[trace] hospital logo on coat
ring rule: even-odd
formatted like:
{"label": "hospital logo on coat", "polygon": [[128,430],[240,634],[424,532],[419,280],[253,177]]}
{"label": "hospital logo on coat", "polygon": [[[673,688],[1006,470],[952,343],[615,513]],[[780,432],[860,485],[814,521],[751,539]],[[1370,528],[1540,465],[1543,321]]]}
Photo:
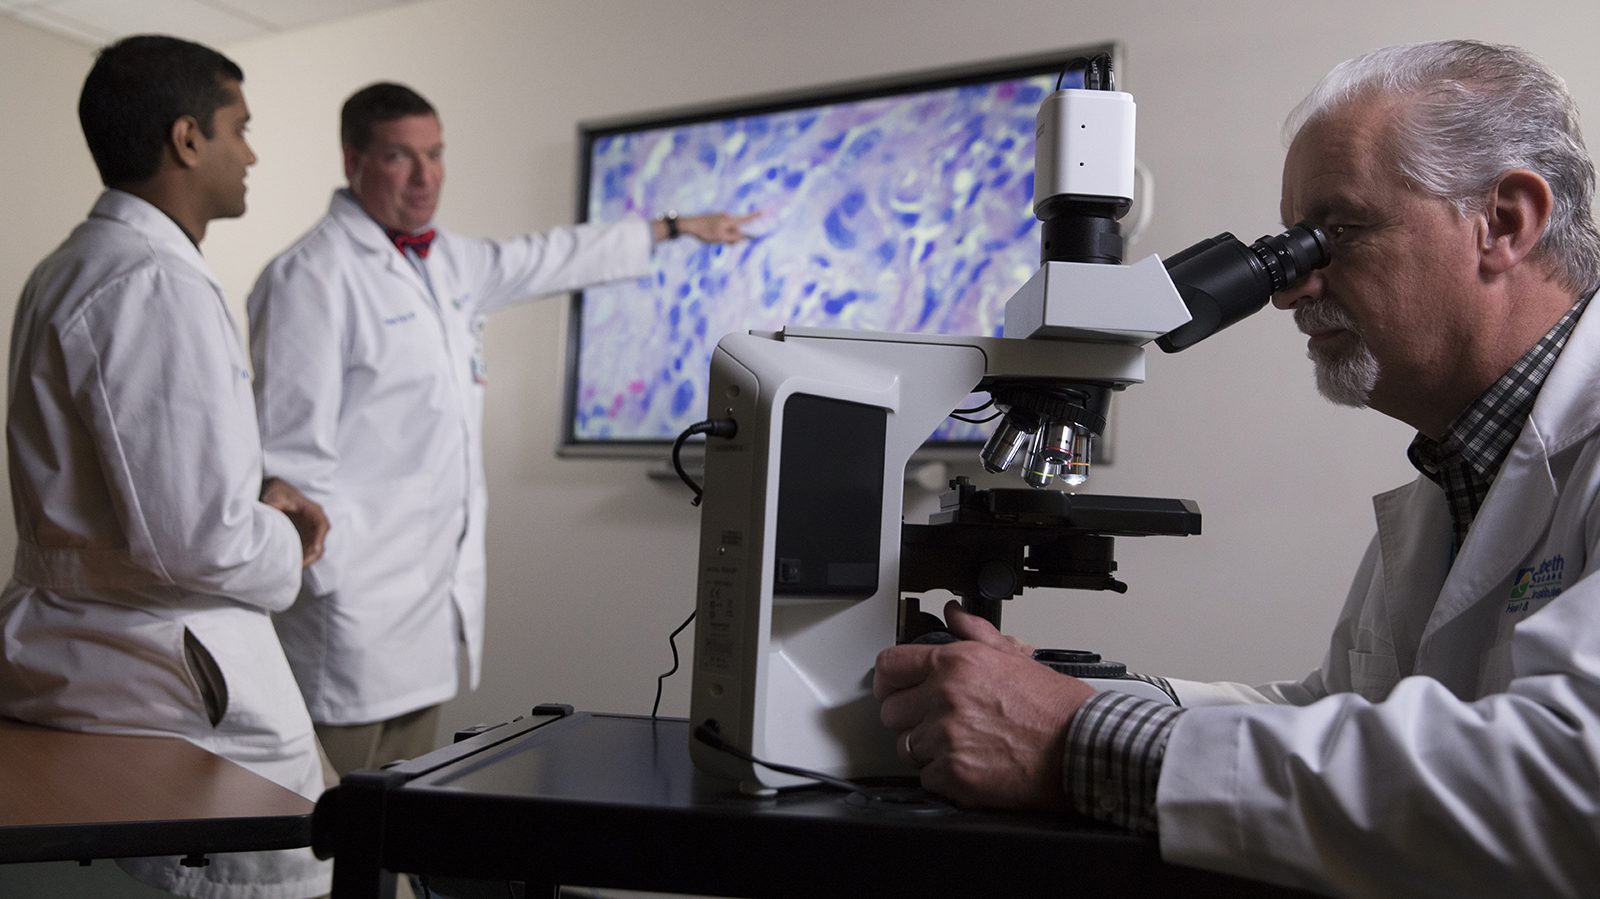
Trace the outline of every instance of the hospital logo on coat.
{"label": "hospital logo on coat", "polygon": [[1507,613],[1523,612],[1535,601],[1541,602],[1553,599],[1561,593],[1564,570],[1564,558],[1558,554],[1539,562],[1537,566],[1520,568],[1514,577],[1508,598]]}

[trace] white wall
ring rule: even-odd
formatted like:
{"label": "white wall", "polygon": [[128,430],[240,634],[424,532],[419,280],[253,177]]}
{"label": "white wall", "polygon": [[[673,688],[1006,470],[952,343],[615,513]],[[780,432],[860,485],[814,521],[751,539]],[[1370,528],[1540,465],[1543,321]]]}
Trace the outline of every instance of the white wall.
{"label": "white wall", "polygon": [[[99,181],[77,123],[76,108],[78,92],[92,59],[93,49],[0,17],[0,216],[5,220],[5,237],[0,242],[0,318],[8,338],[16,299],[31,269],[85,216],[98,193]],[[8,576],[16,531],[10,512],[9,491],[0,490],[5,512],[0,515],[0,568]],[[0,384],[7,377],[0,368]]]}
{"label": "white wall", "polygon": [[[1600,19],[1592,0],[1517,5],[1355,0],[1334,4],[922,0],[918,2],[681,0],[664,4],[620,0],[432,0],[296,33],[222,48],[243,65],[260,163],[251,176],[250,215],[212,227],[205,251],[240,304],[260,265],[319,216],[339,178],[337,107],[353,89],[380,78],[409,82],[439,106],[445,126],[449,177],[441,219],[463,233],[501,235],[567,221],[574,206],[576,121],[1113,40],[1126,48],[1123,84],[1139,102],[1139,155],[1156,176],[1154,222],[1130,255],[1172,251],[1226,229],[1247,240],[1276,230],[1282,116],[1332,63],[1378,44],[1461,35],[1523,44],[1570,79],[1591,123],[1600,120],[1600,63],[1589,41]],[[1406,429],[1373,413],[1334,409],[1315,396],[1301,338],[1283,313],[1267,312],[1178,357],[1151,356],[1148,383],[1125,393],[1116,410],[1117,461],[1090,482],[1098,492],[1193,497],[1206,514],[1203,536],[1119,541],[1125,595],[1038,591],[1010,605],[1007,629],[1040,644],[1091,647],[1148,671],[1252,680],[1299,675],[1320,659],[1326,633],[1371,528],[1368,495],[1407,479]],[[447,708],[447,725],[503,720],[547,699],[595,710],[645,712],[669,655],[664,637],[693,606],[697,518],[681,485],[647,480],[640,462],[557,459],[565,298],[501,313],[491,325],[487,457],[491,502],[489,642],[483,689]],[[26,240],[0,251],[0,296],[12,303],[24,272],[90,203],[95,183],[70,113],[89,53],[0,20],[0,94],[7,106],[5,204]],[[669,683],[664,711],[686,713],[688,675]]]}

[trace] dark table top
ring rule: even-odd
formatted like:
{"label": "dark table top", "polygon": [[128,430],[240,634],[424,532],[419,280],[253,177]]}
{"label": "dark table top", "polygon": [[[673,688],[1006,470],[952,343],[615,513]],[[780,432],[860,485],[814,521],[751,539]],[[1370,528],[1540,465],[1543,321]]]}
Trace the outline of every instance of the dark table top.
{"label": "dark table top", "polygon": [[314,846],[335,858],[335,898],[374,895],[376,867],[431,875],[724,895],[1022,895],[1059,885],[1077,890],[1125,890],[1139,896],[1291,896],[1271,886],[1163,863],[1156,841],[1067,815],[1032,815],[952,809],[902,782],[924,802],[873,803],[831,788],[796,788],[766,799],[740,795],[731,783],[701,773],[691,764],[687,721],[579,712],[532,716],[492,729],[436,753],[377,772],[353,773],[318,803]]}

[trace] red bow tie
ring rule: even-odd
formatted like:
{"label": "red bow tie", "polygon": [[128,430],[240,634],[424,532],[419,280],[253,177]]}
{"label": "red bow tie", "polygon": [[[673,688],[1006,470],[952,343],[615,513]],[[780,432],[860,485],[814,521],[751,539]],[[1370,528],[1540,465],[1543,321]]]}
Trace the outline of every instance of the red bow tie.
{"label": "red bow tie", "polygon": [[389,230],[385,232],[393,242],[398,250],[403,254],[409,249],[415,252],[418,257],[426,259],[430,251],[431,245],[437,234],[433,228],[420,233],[412,234],[401,231]]}

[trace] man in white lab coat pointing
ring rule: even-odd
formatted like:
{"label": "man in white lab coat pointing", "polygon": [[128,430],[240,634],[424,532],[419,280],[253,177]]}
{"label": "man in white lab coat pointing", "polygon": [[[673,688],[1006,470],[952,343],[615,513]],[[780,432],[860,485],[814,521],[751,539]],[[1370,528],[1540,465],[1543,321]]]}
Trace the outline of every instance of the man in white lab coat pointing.
{"label": "man in white lab coat pointing", "polygon": [[[263,479],[262,456],[243,345],[219,287],[198,251],[209,221],[244,214],[246,171],[256,160],[244,136],[249,117],[238,66],[209,48],[165,36],[136,36],[103,49],[86,80],[79,104],[79,119],[105,186],[87,221],[35,269],[20,299],[11,339],[7,436],[18,545],[13,577],[0,596],[0,714],[27,722],[98,733],[177,735],[312,799],[325,783],[311,724],[268,615],[294,601],[302,567],[320,555],[327,522],[319,507],[286,482]],[[217,855],[204,867],[186,867],[176,858],[122,859],[123,867],[140,879],[182,896],[275,899],[325,894],[329,867],[304,850]]]}
{"label": "man in white lab coat pointing", "polygon": [[1332,263],[1275,299],[1307,336],[1320,392],[1337,403],[1373,408],[1417,428],[1409,454],[1421,476],[1373,501],[1378,525],[1320,667],[1301,680],[1259,686],[1171,681],[1181,708],[1105,691],[1043,669],[977,619],[952,611],[950,624],[964,643],[890,648],[878,660],[875,688],[902,757],[920,766],[924,784],[967,804],[1063,808],[1158,835],[1164,859],[1347,896],[1593,896],[1600,881],[1600,319],[1590,300],[1600,279],[1600,238],[1591,214],[1596,178],[1564,83],[1537,60],[1516,48],[1451,41],[1383,49],[1336,67],[1294,114],[1281,203],[1284,222],[1311,220],[1332,239]]}
{"label": "man in white lab coat pointing", "polygon": [[485,609],[485,488],[481,454],[482,406],[486,372],[482,341],[486,314],[540,296],[645,273],[653,244],[683,235],[718,244],[742,240],[745,217],[715,214],[563,227],[505,240],[471,239],[434,226],[444,176],[442,127],[432,104],[402,84],[378,83],[352,94],[342,109],[341,136],[348,188],[335,191],[326,217],[264,269],[247,302],[259,413],[269,472],[292,480],[326,508],[334,526],[325,556],[308,569],[301,599],[275,620],[324,747],[339,773],[424,753],[434,747],[438,705],[455,696],[461,652],[474,688],[480,671]]}

